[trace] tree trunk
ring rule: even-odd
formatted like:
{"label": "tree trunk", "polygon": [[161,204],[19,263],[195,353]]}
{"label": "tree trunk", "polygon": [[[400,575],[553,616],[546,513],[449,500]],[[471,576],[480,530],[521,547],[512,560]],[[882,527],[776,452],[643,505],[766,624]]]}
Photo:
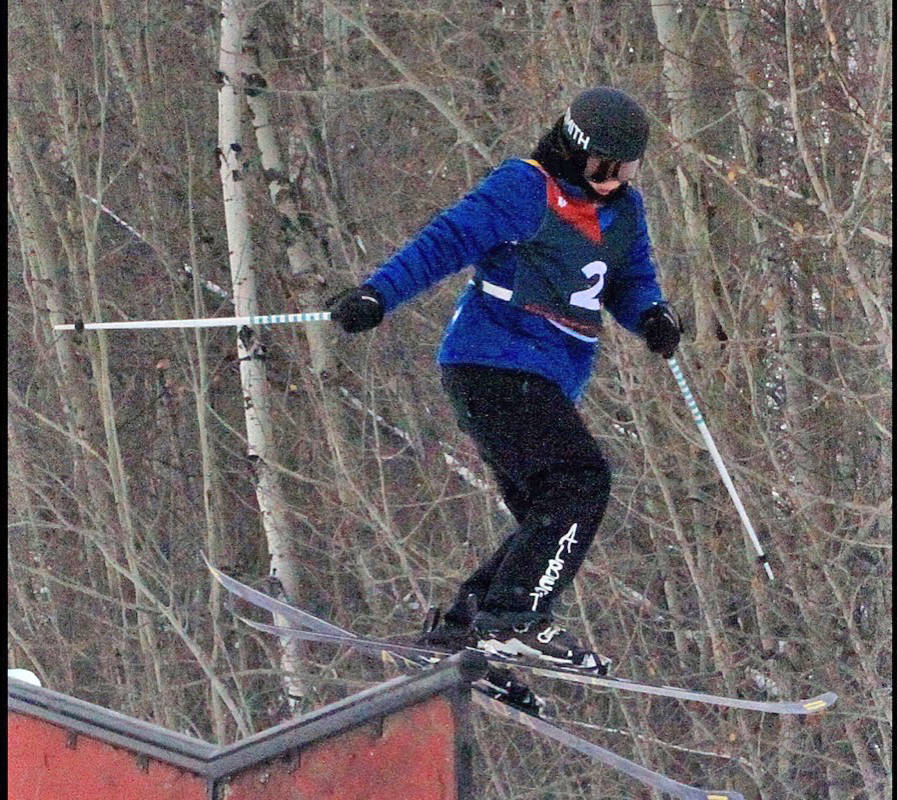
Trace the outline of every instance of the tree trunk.
{"label": "tree trunk", "polygon": [[[248,13],[243,0],[223,0],[221,8],[221,26],[218,151],[235,311],[237,317],[259,314],[244,176],[242,133],[243,112],[243,76],[247,71],[243,50]],[[290,597],[301,598],[298,567],[292,555],[287,507],[277,471],[268,397],[264,353],[257,331],[244,327],[236,338],[245,414],[249,469],[256,488],[256,496],[271,558],[271,573],[279,579]],[[284,645],[282,665],[286,689],[290,698],[302,698],[304,691],[299,676],[298,648],[292,643]]]}
{"label": "tree trunk", "polygon": [[[73,472],[87,476],[80,485],[89,495],[80,499],[88,530],[95,519],[94,529],[103,531],[111,546],[116,542],[115,532],[119,529],[119,516],[109,492],[109,477],[105,461],[99,452],[100,423],[96,413],[97,402],[91,396],[90,387],[79,361],[72,338],[49,334],[48,339],[52,340],[60,377],[59,394],[68,431],[73,447]],[[13,114],[11,134],[8,138],[9,167],[12,178],[12,195],[20,223],[19,234],[47,314],[45,323],[48,327],[65,321],[65,303],[51,243],[52,235],[45,227],[46,213],[39,203],[27,157],[25,133],[19,120]],[[120,597],[121,579],[107,562],[106,573],[110,594]],[[131,696],[139,697],[142,693],[137,690],[136,677],[125,667]],[[123,637],[130,628],[126,612],[122,609]]]}
{"label": "tree trunk", "polygon": [[[710,247],[709,227],[705,207],[705,190],[695,158],[681,149],[678,154],[676,170],[685,225],[684,232],[686,255],[692,278],[692,299],[695,316],[695,344],[704,347],[716,339],[717,322],[712,303],[713,287],[710,272],[713,257]],[[669,103],[671,133],[674,144],[690,143],[700,125],[693,97],[694,83],[690,61],[692,55],[689,34],[685,29],[685,20],[690,16],[686,9],[677,14],[677,6],[664,0],[652,0],[651,5],[658,40],[663,52],[663,83]]]}
{"label": "tree trunk", "polygon": [[[257,37],[253,34],[251,43],[244,48],[248,88],[246,93],[265,176],[268,181],[270,199],[280,219],[281,230],[285,232],[285,245],[299,311],[315,310],[324,306],[320,289],[324,283],[322,275],[324,255],[319,245],[302,231],[291,184],[271,122],[269,100],[261,64]],[[332,470],[337,477],[335,484],[344,505],[350,502],[344,482],[338,478],[342,470],[340,454],[348,441],[344,407],[336,394],[333,379],[337,373],[337,362],[332,348],[333,334],[326,326],[311,324],[300,326],[309,350],[312,375],[322,401],[318,408],[330,448]],[[311,403],[315,395],[308,394]],[[340,235],[338,227],[333,234]],[[316,258],[309,253],[312,248]]]}

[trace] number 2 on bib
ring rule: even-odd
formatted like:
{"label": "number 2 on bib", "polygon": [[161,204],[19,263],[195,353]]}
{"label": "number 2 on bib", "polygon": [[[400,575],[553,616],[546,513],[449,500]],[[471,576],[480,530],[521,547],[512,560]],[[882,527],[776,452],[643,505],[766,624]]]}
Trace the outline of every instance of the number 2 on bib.
{"label": "number 2 on bib", "polygon": [[589,280],[597,277],[596,281],[589,287],[572,293],[569,300],[571,305],[594,311],[601,311],[602,305],[598,297],[604,286],[604,276],[609,266],[605,262],[598,260],[586,264],[581,270]]}

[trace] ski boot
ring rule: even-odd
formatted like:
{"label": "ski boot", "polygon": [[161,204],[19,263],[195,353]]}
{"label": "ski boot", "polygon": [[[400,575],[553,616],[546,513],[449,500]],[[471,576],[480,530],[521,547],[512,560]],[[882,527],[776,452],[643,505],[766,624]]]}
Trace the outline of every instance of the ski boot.
{"label": "ski boot", "polygon": [[[470,626],[456,624],[441,618],[441,610],[434,606],[429,609],[422,634],[417,642],[417,646],[452,652],[459,652],[467,648],[476,648],[476,633]],[[438,656],[433,660],[439,660]]]}
{"label": "ski boot", "polygon": [[547,711],[547,703],[545,699],[534,692],[528,685],[517,679],[509,669],[490,665],[486,675],[477,685],[490,696],[514,708],[536,717],[543,717]]}
{"label": "ski boot", "polygon": [[570,633],[553,622],[552,618],[527,612],[499,612],[479,611],[474,619],[474,628],[478,634],[476,647],[481,650],[513,660],[522,657],[548,662],[553,665],[587,670],[597,675],[608,675],[612,660],[585,647]]}
{"label": "ski boot", "polygon": [[[545,713],[546,701],[531,690],[527,685],[516,678],[509,669],[490,664],[485,676],[477,682],[476,686],[490,696],[528,714],[539,717]],[[441,618],[440,609],[431,606],[425,623],[423,632],[418,642],[418,646],[456,652],[469,648],[477,649],[478,634],[473,627],[454,624]],[[431,663],[437,663],[442,657],[436,654],[424,657]],[[473,600],[468,604],[473,605]]]}

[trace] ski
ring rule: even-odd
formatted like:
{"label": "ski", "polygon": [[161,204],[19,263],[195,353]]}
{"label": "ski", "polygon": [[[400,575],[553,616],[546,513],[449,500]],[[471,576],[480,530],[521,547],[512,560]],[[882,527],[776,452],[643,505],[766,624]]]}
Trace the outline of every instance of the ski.
{"label": "ski", "polygon": [[[452,653],[360,637],[352,634],[338,635],[266,624],[235,615],[242,622],[255,630],[288,639],[344,645],[356,650],[380,656],[399,657],[412,665],[423,668],[434,665]],[[516,708],[523,713],[543,717],[546,713],[546,701],[532,691],[528,685],[516,678],[509,668],[515,666],[514,662],[496,661],[481,651],[471,648],[471,651],[483,656],[489,664],[486,676],[474,684],[480,691]]]}
{"label": "ski", "polygon": [[[327,641],[334,640],[382,655],[387,650],[375,647],[364,648],[361,644],[361,639],[351,632],[248,586],[218,570],[209,562],[204,553],[200,553],[204,562],[215,579],[231,594],[257,607],[284,618],[294,624],[304,626],[300,633],[316,633]],[[490,666],[487,676],[474,684],[483,693],[519,708],[523,713],[539,715],[544,714],[545,701],[530,690],[528,686],[518,681],[508,671]],[[414,666],[422,668],[433,665],[438,659],[431,653],[410,647],[399,646],[390,651],[391,655],[401,657]],[[268,633],[276,633],[257,627],[264,625],[238,617],[248,625]]]}
{"label": "ski", "polygon": [[[345,645],[353,649],[378,654],[386,653],[407,659],[423,666],[431,665],[452,654],[452,652],[415,646],[387,640],[374,639],[353,634],[343,635],[319,632],[307,629],[299,629],[267,624],[236,615],[237,619],[255,630],[288,639]],[[488,661],[491,654],[481,653]],[[514,666],[513,662],[502,661],[509,666]]]}
{"label": "ski", "polygon": [[[519,669],[545,677],[581,683],[593,686],[755,711],[791,715],[806,715],[820,712],[832,706],[837,700],[836,693],[828,692],[806,699],[791,701],[758,701],[697,692],[677,687],[651,685],[616,677],[606,677],[567,667],[552,667],[507,659],[490,653],[483,653],[491,662],[515,669]],[[214,576],[229,592],[254,605],[282,617],[292,623],[308,630],[276,629],[280,626],[268,626],[266,632],[276,635],[310,639],[312,631],[322,638],[317,641],[328,641],[327,636],[335,637],[337,644],[342,639],[352,639],[343,643],[364,649],[356,635],[299,609],[277,600],[226,575],[212,566],[203,556],[207,566]],[[368,639],[368,650],[389,649],[395,654],[432,663],[433,659],[450,655],[450,651],[422,648],[390,641]]]}
{"label": "ski", "polygon": [[616,770],[652,788],[681,800],[744,800],[743,795],[735,791],[723,790],[705,790],[675,781],[667,776],[651,770],[546,721],[524,713],[511,706],[484,696],[480,693],[474,693],[473,702],[488,713],[530,729],[543,736],[552,739]]}
{"label": "ski", "polygon": [[[655,772],[567,731],[504,700],[496,699],[493,685],[482,687],[483,680],[473,684],[472,701],[487,713],[527,728],[545,737],[550,738],[636,780],[646,786],[668,794],[680,800],[745,800],[741,793],[725,790],[705,790],[678,782],[660,773]],[[211,565],[203,554],[203,559],[211,573],[228,592],[256,606],[314,630],[298,631],[302,633],[319,633],[322,641],[335,641],[382,653],[384,648],[376,646],[349,631],[262,593],[226,575]],[[396,645],[406,652],[402,655],[422,667],[432,664],[432,660],[425,660],[419,651],[425,649]],[[280,627],[243,620],[258,630]]]}
{"label": "ski", "polygon": [[[483,654],[491,663],[545,677],[635,693],[666,697],[705,704],[787,715],[805,715],[817,713],[831,706],[838,697],[833,693],[826,693],[809,699],[796,701],[757,701],[697,692],[677,687],[661,686],[590,674],[575,668],[547,667],[529,662],[510,659],[472,648],[476,652]],[[246,624],[258,630],[274,635],[311,641],[346,645],[355,649],[373,652],[389,652],[398,656],[433,661],[452,655],[451,651],[419,647],[389,640],[326,633],[266,624],[240,618]]]}
{"label": "ski", "polygon": [[540,665],[522,663],[517,665],[533,674],[599,687],[620,689],[625,691],[666,697],[712,705],[784,715],[808,715],[818,713],[832,706],[836,701],[838,696],[833,692],[826,692],[810,698],[790,701],[761,701],[700,692],[669,686],[659,686],[632,681],[628,679],[592,675],[572,667],[544,667]]}
{"label": "ski", "polygon": [[[792,715],[804,715],[818,713],[833,705],[837,699],[836,693],[828,692],[806,699],[791,701],[756,701],[691,691],[677,687],[651,685],[616,677],[604,677],[567,667],[549,667],[503,658],[493,654],[483,653],[489,660],[507,667],[524,670],[542,676],[608,688],[755,711]],[[280,615],[292,623],[317,633],[357,640],[356,635],[299,609],[277,600],[226,575],[215,568],[203,557],[206,565],[223,587],[236,596],[271,613]],[[450,652],[411,646],[385,640],[368,640],[380,643],[398,655],[403,654],[410,657],[424,657],[430,662],[436,657],[445,657]],[[299,636],[310,632],[286,628],[281,631],[267,630],[269,634]]]}
{"label": "ski", "polygon": [[231,594],[275,615],[280,615],[294,624],[324,633],[347,637],[354,637],[353,633],[302,610],[278,600],[235,579],[220,571],[209,562],[204,553],[200,554],[207,568],[214,578]]}

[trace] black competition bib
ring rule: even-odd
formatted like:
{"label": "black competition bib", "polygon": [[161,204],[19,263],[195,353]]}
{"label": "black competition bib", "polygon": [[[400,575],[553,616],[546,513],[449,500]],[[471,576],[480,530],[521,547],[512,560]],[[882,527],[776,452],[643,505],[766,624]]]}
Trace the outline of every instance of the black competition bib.
{"label": "black competition bib", "polygon": [[542,170],[546,178],[547,208],[542,224],[534,237],[517,247],[523,263],[515,275],[511,303],[530,312],[547,318],[572,335],[589,338],[597,336],[601,326],[601,295],[612,272],[625,262],[635,229],[630,203],[620,202],[618,214],[608,232],[603,232],[599,224],[597,204],[584,198],[573,197],[565,193],[553,178]]}

